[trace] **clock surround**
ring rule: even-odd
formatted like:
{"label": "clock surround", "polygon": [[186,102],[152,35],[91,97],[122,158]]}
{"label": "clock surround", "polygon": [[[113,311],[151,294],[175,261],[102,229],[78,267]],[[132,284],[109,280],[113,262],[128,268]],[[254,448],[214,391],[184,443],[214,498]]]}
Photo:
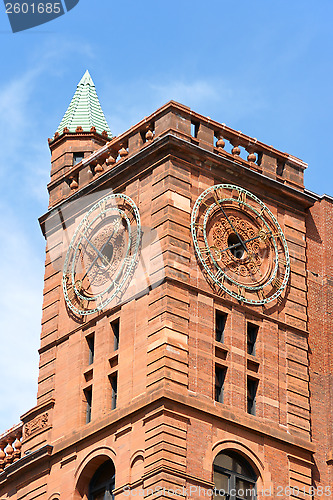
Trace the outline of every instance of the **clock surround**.
{"label": "clock surround", "polygon": [[290,273],[290,262],[288,246],[282,230],[276,218],[266,205],[256,196],[247,190],[238,186],[230,184],[218,184],[204,190],[197,199],[194,205],[191,216],[191,231],[195,252],[209,282],[219,290],[228,294],[240,302],[252,305],[265,305],[275,300],[281,301],[282,294],[288,282]]}

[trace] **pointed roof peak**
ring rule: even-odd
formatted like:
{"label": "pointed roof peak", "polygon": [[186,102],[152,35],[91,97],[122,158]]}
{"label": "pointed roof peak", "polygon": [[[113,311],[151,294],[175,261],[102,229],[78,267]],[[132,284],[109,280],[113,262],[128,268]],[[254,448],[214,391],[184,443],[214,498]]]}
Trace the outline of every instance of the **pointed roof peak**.
{"label": "pointed roof peak", "polygon": [[95,127],[97,133],[101,134],[105,130],[110,138],[112,137],[111,131],[108,125],[101,107],[96,91],[94,83],[88,70],[86,70],[78,85],[74,95],[68,108],[57,130],[59,134],[63,134],[63,130],[66,126],[69,131],[75,133],[77,127],[82,127],[84,132],[90,132],[91,127]]}
{"label": "pointed roof peak", "polygon": [[88,70],[88,68],[85,72],[78,85],[85,85],[87,84],[95,86],[90,74]]}

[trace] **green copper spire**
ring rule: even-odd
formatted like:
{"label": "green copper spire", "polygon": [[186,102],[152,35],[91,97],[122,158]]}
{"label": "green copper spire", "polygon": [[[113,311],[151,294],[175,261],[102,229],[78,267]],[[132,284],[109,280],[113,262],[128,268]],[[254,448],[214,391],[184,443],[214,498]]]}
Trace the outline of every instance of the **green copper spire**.
{"label": "green copper spire", "polygon": [[110,129],[107,123],[99,101],[93,81],[88,70],[87,70],[78,85],[76,91],[66,112],[57,130],[59,134],[63,134],[63,130],[66,126],[70,132],[75,132],[78,126],[82,127],[84,132],[89,132],[92,126],[96,128],[97,133],[101,134],[105,130],[110,138],[112,135]]}

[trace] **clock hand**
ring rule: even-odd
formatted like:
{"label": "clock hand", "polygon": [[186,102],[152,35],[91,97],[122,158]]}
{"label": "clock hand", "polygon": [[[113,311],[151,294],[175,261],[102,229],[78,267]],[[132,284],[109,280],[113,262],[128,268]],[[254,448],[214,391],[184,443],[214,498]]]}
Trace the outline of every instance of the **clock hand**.
{"label": "clock hand", "polygon": [[[115,232],[115,231],[119,229],[121,223],[121,219],[119,218],[114,225],[113,231],[107,240],[101,248],[100,252],[101,251],[102,252],[113,236]],[[82,279],[82,281],[89,272],[98,258],[97,256],[87,271]],[[95,272],[95,276],[93,278],[89,278],[90,283],[90,287],[91,286],[97,275],[97,272]],[[104,268],[104,272],[107,271],[108,273],[110,272],[105,269]],[[106,262],[109,264],[109,261]]]}
{"label": "clock hand", "polygon": [[239,240],[240,243],[243,247],[246,252],[247,252],[247,248],[246,245],[241,238],[238,233],[231,221],[225,212],[221,204],[219,203],[220,208],[224,216],[225,216],[234,232]]}
{"label": "clock hand", "polygon": [[[242,245],[240,241],[239,243],[234,244],[222,250],[219,250],[221,253],[232,249]],[[245,244],[261,237],[258,235],[254,237],[244,241],[242,242]]]}
{"label": "clock hand", "polygon": [[99,256],[96,257],[94,261],[94,263],[99,258],[101,258],[102,261],[105,261],[105,265],[109,264],[108,263],[107,258],[100,252],[103,250],[104,246],[102,247],[101,251],[97,249],[97,247],[85,236],[83,236],[86,240],[92,247]]}
{"label": "clock hand", "polygon": [[120,219],[117,219],[116,224],[115,222],[113,230],[111,234],[107,240],[104,244],[101,249],[101,253],[102,252],[113,236],[116,230],[118,230],[120,226]]}
{"label": "clock hand", "polygon": [[105,265],[109,264],[108,260],[107,259],[102,253],[105,247],[113,236],[115,232],[115,231],[119,229],[120,223],[118,220],[110,236],[102,247],[100,251],[84,236],[84,237],[91,245],[94,249],[99,255],[97,255],[89,267],[85,274],[81,280],[81,284],[82,283],[84,279],[90,271],[94,265],[98,258],[102,257],[102,261],[106,261]]}
{"label": "clock hand", "polygon": [[[263,233],[260,231],[258,235],[249,239],[243,241],[244,244],[251,242],[258,238],[264,241],[263,234],[264,234],[266,240],[266,237],[272,237],[273,235],[274,234],[270,231]],[[232,249],[237,247],[241,245],[241,242],[240,242],[218,251],[221,252],[221,253]]]}

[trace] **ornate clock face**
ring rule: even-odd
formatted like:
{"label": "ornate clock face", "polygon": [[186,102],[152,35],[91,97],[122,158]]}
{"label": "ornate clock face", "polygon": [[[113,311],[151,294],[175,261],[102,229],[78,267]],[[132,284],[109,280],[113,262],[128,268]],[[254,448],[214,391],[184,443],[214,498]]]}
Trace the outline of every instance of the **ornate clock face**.
{"label": "ornate clock face", "polygon": [[281,300],[281,295],[287,284],[290,272],[290,264],[289,253],[285,237],[276,218],[264,203],[253,194],[243,188],[228,184],[220,184],[207,189],[199,196],[194,205],[191,217],[191,231],[196,253],[204,270],[208,280],[217,291],[225,292],[241,302],[256,305],[264,305],[276,299]]}
{"label": "ornate clock face", "polygon": [[134,202],[127,196],[123,194],[113,194],[105,197],[93,206],[82,219],[75,232],[69,246],[65,259],[62,282],[65,299],[69,308],[77,315],[88,315],[104,309],[126,286],[135,268],[141,240],[141,229],[139,212]]}

